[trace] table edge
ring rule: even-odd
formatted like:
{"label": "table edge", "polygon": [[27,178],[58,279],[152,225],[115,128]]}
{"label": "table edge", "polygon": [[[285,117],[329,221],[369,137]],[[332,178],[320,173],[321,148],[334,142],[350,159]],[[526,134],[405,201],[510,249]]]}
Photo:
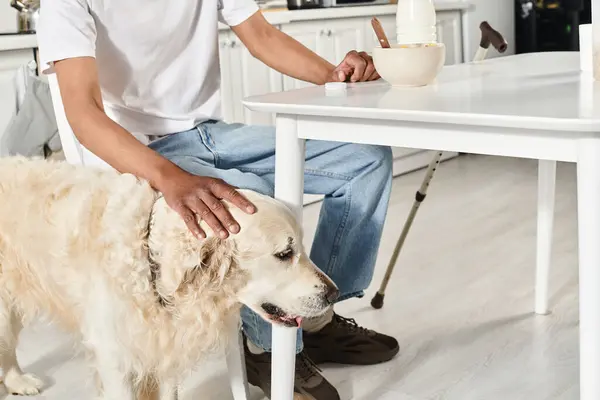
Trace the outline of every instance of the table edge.
{"label": "table edge", "polygon": [[[426,123],[455,125],[482,126],[504,128],[515,128],[554,131],[567,131],[591,133],[597,132],[600,136],[600,120],[563,118],[517,116],[519,117],[494,114],[453,113],[438,111],[427,111],[376,109],[369,109],[348,107],[322,106],[293,105],[277,103],[265,103],[248,100],[244,100],[242,105],[252,111],[288,115],[295,115],[307,117],[319,117],[382,120],[415,123]],[[422,117],[427,114],[427,118]]]}

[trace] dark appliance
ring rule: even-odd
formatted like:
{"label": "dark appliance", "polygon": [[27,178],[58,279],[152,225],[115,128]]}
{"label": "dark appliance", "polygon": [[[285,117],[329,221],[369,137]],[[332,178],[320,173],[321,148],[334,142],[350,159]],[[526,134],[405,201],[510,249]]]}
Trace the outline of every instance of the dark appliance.
{"label": "dark appliance", "polygon": [[579,24],[589,22],[590,18],[591,0],[515,0],[516,54],[524,53],[550,51],[579,51]]}

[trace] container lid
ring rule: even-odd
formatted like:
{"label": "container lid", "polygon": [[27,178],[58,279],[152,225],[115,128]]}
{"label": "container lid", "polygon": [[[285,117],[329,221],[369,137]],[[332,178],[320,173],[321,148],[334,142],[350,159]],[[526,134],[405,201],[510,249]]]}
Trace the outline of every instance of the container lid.
{"label": "container lid", "polygon": [[347,86],[345,82],[329,82],[325,84],[325,87],[326,91],[333,91],[346,90],[346,86]]}

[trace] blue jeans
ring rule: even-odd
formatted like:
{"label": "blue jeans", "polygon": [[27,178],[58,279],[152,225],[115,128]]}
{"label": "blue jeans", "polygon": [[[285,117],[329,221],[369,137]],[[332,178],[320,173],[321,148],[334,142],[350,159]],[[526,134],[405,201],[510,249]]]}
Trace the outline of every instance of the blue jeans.
{"label": "blue jeans", "polygon": [[[390,148],[384,147],[309,140],[306,144],[305,193],[325,195],[315,239],[310,256],[313,262],[338,285],[341,295],[340,300],[361,296],[371,281],[389,200],[392,172],[392,156]],[[221,123],[212,121],[201,124],[195,129],[167,136],[153,143],[149,146],[191,174],[219,178],[236,187],[253,190],[271,197],[274,193],[275,137],[274,128]],[[246,334],[253,343],[267,351],[271,351],[271,325],[245,307],[242,312],[243,327]],[[302,350],[302,337],[299,330],[297,351]]]}

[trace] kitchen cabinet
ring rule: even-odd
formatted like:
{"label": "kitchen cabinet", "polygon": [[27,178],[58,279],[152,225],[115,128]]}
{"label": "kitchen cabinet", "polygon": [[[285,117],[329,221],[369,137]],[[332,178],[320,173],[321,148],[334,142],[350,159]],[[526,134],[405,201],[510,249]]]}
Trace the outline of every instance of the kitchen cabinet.
{"label": "kitchen cabinet", "polygon": [[222,110],[224,119],[229,122],[241,122],[253,125],[274,125],[274,115],[254,112],[243,107],[242,100],[246,97],[281,91],[283,90],[283,79],[282,74],[270,68],[260,61],[254,58],[233,32],[226,30],[219,33],[219,43],[221,74],[221,88]]}
{"label": "kitchen cabinet", "polygon": [[324,44],[321,51],[322,56],[330,62],[335,65],[339,64],[348,52],[354,50],[365,50],[364,18],[352,18],[350,19],[332,20],[326,21],[323,38]]}
{"label": "kitchen cabinet", "polygon": [[437,14],[437,30],[438,42],[444,43],[446,50],[446,65],[450,65],[464,62],[463,57],[462,30],[461,16],[459,11],[450,11]]}
{"label": "kitchen cabinet", "polygon": [[[283,75],[280,73],[268,67],[260,61],[253,57],[247,49],[240,44],[241,52],[241,64],[240,64],[242,80],[242,99],[251,96],[266,94],[266,93],[279,92],[283,90]],[[274,125],[274,116],[267,114],[250,111],[244,107],[244,122],[248,124],[257,125]]]}
{"label": "kitchen cabinet", "polygon": [[[325,58],[332,56],[327,41],[327,30],[324,26],[323,21],[303,21],[284,25],[281,29],[283,32],[292,37],[309,49]],[[284,75],[283,80],[283,89],[286,91],[310,86],[311,84]]]}

